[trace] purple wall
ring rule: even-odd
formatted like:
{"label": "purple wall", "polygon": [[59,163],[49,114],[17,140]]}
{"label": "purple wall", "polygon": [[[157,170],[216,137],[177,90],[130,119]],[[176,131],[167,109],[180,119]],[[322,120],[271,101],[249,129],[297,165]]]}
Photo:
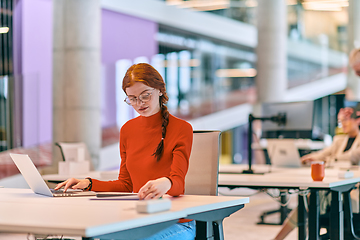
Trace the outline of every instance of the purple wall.
{"label": "purple wall", "polygon": [[157,23],[131,16],[107,10],[102,10],[102,36],[101,40],[103,72],[103,79],[102,86],[103,91],[102,98],[102,127],[116,126],[116,111],[115,64],[117,60],[124,59],[135,59],[136,57],[143,56],[150,58],[158,53],[158,46],[154,36],[158,31],[158,27]]}
{"label": "purple wall", "polygon": [[[21,40],[21,50],[20,59],[17,63],[18,69],[22,72],[24,88],[23,93],[23,146],[26,147],[46,142],[51,141],[52,137],[52,60],[53,6],[51,0],[18,0],[19,11],[22,15],[17,19],[21,21],[21,30],[18,35]],[[102,27],[101,60],[103,65],[102,84],[102,126],[105,127],[116,125],[116,105],[115,82],[115,62],[120,59],[133,59],[140,56],[145,56],[149,58],[157,53],[157,43],[154,37],[158,30],[158,25],[154,22],[106,10],[102,10]]]}
{"label": "purple wall", "polygon": [[121,59],[133,59],[140,56],[152,57],[153,55],[158,53],[157,44],[155,39],[155,35],[158,31],[158,27],[157,23],[131,16],[107,10],[102,10],[102,45],[101,43],[102,51],[102,64],[112,64]]}
{"label": "purple wall", "polygon": [[24,89],[23,96],[23,146],[25,147],[41,143],[50,141],[52,137],[52,32],[53,28],[52,23],[52,0],[22,0],[22,60],[21,65],[22,69]]}

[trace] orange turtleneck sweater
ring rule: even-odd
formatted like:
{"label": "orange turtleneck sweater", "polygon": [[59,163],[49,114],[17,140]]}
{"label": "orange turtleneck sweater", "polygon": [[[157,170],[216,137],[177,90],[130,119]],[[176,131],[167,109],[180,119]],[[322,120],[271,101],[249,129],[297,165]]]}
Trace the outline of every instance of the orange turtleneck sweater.
{"label": "orange turtleneck sweater", "polygon": [[185,177],[189,164],[189,158],[191,151],[193,135],[192,126],[185,121],[170,115],[164,142],[164,151],[162,157],[158,162],[153,154],[161,139],[161,111],[149,117],[140,116],[131,120],[124,124],[120,131],[120,148],[121,162],[118,180],[110,181],[100,181],[92,178],[92,191],[99,191],[138,192],[143,185],[150,180],[154,180],[163,177],[169,178],[172,183],[170,190],[166,193],[172,196],[177,196],[184,193]]}

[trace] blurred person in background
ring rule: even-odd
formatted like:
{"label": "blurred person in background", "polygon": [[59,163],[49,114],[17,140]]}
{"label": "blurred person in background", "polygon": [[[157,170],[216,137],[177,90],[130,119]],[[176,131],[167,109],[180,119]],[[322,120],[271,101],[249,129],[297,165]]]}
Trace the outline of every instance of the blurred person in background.
{"label": "blurred person in background", "polygon": [[305,155],[300,159],[304,165],[313,161],[320,160],[325,161],[327,165],[331,164],[334,161],[349,161],[353,165],[358,165],[360,161],[360,134],[359,127],[357,121],[358,117],[356,113],[353,108],[348,107],[340,109],[338,116],[338,121],[341,126],[343,134],[334,136],[333,142],[330,146],[323,149],[322,150]]}
{"label": "blurred person in background", "polygon": [[349,64],[350,66],[354,71],[357,76],[360,76],[360,48],[356,48],[352,50],[349,55]]}

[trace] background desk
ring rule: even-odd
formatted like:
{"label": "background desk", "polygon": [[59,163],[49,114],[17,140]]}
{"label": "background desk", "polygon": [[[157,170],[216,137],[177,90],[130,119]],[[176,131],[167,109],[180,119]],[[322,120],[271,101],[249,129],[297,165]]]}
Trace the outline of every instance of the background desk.
{"label": "background desk", "polygon": [[[282,188],[289,189],[310,190],[309,219],[309,239],[319,239],[319,215],[320,211],[318,190],[328,190],[332,191],[330,237],[333,240],[344,239],[344,218],[342,193],[350,191],[354,187],[356,183],[360,182],[360,173],[356,171],[354,178],[342,179],[338,179],[338,169],[326,169],[324,181],[316,182],[311,179],[310,168],[278,168],[272,167],[271,172],[263,175],[255,174],[239,174],[243,169],[247,169],[247,165],[226,165],[220,166],[219,187],[240,187],[263,188]],[[303,197],[299,195],[298,217],[299,233],[299,239],[306,239],[305,218],[306,214],[304,206],[304,201]],[[256,166],[255,164],[254,169],[263,168],[262,170],[268,170],[270,166]]]}
{"label": "background desk", "polygon": [[[55,198],[47,197],[35,194],[29,189],[18,189],[0,188],[0,232],[21,233],[46,234],[81,236],[84,238],[99,238],[134,239],[148,236],[177,222],[179,218],[188,218],[203,221],[205,217],[212,221],[217,221],[222,222],[223,218],[240,209],[249,202],[249,198],[245,197],[201,196],[192,196],[188,195],[175,198],[168,197],[172,200],[172,209],[168,211],[152,214],[140,214],[135,211],[136,201],[92,200],[88,197]],[[208,239],[213,239],[210,235]]]}
{"label": "background desk", "polygon": [[[309,139],[294,139],[295,146],[299,149],[302,150],[319,150],[325,148],[327,145],[322,141],[313,141]],[[253,142],[251,146],[253,150],[254,149],[258,149],[256,150],[262,149],[266,149],[267,147],[267,139],[260,139],[260,141],[258,142]]]}

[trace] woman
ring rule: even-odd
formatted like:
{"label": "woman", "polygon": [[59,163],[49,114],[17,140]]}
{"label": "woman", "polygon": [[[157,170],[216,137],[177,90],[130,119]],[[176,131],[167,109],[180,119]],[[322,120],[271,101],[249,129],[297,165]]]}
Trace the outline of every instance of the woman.
{"label": "woman", "polygon": [[[55,189],[63,187],[65,192],[68,188],[101,191],[136,192],[141,200],[156,199],[165,194],[176,196],[184,193],[185,178],[188,168],[192,144],[193,132],[190,124],[173,116],[169,113],[165,104],[168,100],[164,82],[161,76],[150,64],[140,63],[130,67],[125,74],[122,87],[127,96],[124,101],[133,107],[140,115],[124,124],[120,131],[120,148],[121,162],[118,180],[110,181],[102,181],[90,178],[82,179],[71,178],[57,185]],[[195,239],[195,222],[191,220],[180,219],[178,223],[150,237],[149,239]]]}
{"label": "woman", "polygon": [[[302,164],[310,163],[313,161],[322,160],[328,163],[334,161],[346,161],[351,162],[352,165],[358,165],[360,161],[360,133],[357,121],[358,116],[353,108],[347,107],[345,108],[341,108],[338,114],[338,121],[341,125],[344,134],[336,136],[334,136],[333,143],[328,147],[322,150],[305,155],[301,158]],[[297,225],[297,219],[298,211],[296,207],[288,216],[284,222],[280,231],[274,239],[277,240],[283,240]],[[330,211],[331,197],[330,191],[319,191],[320,205],[320,222],[329,222],[328,216]],[[353,199],[352,204],[356,203],[358,206],[358,191],[354,194],[351,194]],[[356,195],[355,198],[353,196]]]}
{"label": "woman", "polygon": [[358,165],[360,161],[360,133],[357,121],[358,116],[357,115],[353,108],[348,107],[340,109],[338,116],[338,122],[341,123],[342,129],[344,134],[342,135],[335,136],[332,144],[328,147],[320,151],[311,153],[307,155],[304,155],[301,159],[303,163],[305,163],[317,160],[323,160],[328,162],[337,161],[347,161],[354,165]]}
{"label": "woman", "polygon": [[354,71],[357,76],[360,76],[360,48],[356,48],[351,51],[349,57],[349,64],[350,66]]}

